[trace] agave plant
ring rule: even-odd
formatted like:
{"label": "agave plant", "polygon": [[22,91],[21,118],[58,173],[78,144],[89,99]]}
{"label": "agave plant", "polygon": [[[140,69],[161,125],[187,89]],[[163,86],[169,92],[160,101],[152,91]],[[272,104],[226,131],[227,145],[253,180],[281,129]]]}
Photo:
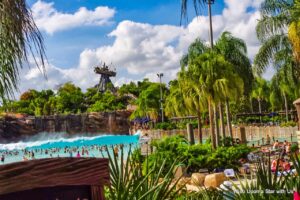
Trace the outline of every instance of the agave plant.
{"label": "agave plant", "polygon": [[181,194],[178,198],[177,196],[176,200],[200,200],[198,199],[205,200],[223,200],[224,198],[223,192],[217,189],[209,188],[205,188],[203,189],[201,188],[200,187],[198,192],[187,193]]}
{"label": "agave plant", "polygon": [[165,162],[160,166],[159,171],[156,171],[157,167],[150,168],[146,173],[143,173],[142,167],[141,163],[137,163],[131,158],[132,154],[132,148],[130,144],[128,152],[125,153],[123,146],[120,146],[120,151],[119,155],[110,152],[108,148],[103,152],[102,150],[102,157],[108,157],[109,161],[111,184],[106,190],[106,198],[114,200],[157,200],[174,199],[182,187],[176,187],[179,179],[174,180],[175,161],[169,169],[167,174],[163,175],[163,171],[165,167]]}
{"label": "agave plant", "polygon": [[291,190],[296,190],[299,194],[300,192],[300,176],[299,178],[300,170],[300,160],[298,156],[296,155],[298,154],[295,154],[291,156],[291,159],[293,163],[294,168],[296,173],[294,174],[289,174],[289,177],[287,181],[287,187]]}

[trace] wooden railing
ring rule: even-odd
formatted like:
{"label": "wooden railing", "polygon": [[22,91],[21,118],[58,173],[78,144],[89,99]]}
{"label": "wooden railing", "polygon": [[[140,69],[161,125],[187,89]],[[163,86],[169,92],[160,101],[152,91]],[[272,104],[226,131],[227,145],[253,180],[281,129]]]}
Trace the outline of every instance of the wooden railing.
{"label": "wooden railing", "polygon": [[[244,126],[246,133],[246,140],[252,142],[259,141],[263,138],[267,139],[266,138],[268,134],[269,135],[271,139],[275,139],[291,141],[296,141],[297,133],[296,135],[297,127],[286,127],[272,126],[258,127],[246,126],[245,128]],[[177,129],[173,130],[151,130],[147,131],[148,135],[152,137],[154,139],[160,139],[167,136],[180,135],[187,137],[187,133],[186,129]],[[233,137],[236,138],[240,138],[240,127],[234,127],[232,128],[233,132]],[[203,139],[207,139],[209,136],[209,128],[204,128],[202,129]],[[194,135],[197,141],[199,137],[197,129],[194,129]],[[226,131],[226,136],[230,136],[227,130]]]}

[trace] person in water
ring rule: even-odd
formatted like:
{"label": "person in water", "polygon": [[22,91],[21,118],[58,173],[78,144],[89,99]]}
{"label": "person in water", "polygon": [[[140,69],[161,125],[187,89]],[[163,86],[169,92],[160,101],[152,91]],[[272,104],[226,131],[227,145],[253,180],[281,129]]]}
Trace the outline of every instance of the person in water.
{"label": "person in water", "polygon": [[76,157],[78,158],[82,157],[80,155],[80,152],[78,150]]}
{"label": "person in water", "polygon": [[5,159],[5,157],[3,153],[1,157],[1,162],[4,163]]}
{"label": "person in water", "polygon": [[118,157],[119,150],[117,146],[115,146],[113,151],[114,151],[115,158],[116,157]]}

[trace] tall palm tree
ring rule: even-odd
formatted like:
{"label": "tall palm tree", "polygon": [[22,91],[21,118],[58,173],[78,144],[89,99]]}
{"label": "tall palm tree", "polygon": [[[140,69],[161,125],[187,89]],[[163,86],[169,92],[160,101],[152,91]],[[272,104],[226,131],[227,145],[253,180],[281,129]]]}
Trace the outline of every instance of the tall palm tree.
{"label": "tall palm tree", "polygon": [[0,3],[0,69],[0,99],[3,99],[12,97],[14,92],[18,88],[19,72],[24,63],[29,63],[29,59],[32,58],[37,66],[42,66],[42,70],[44,68],[45,54],[42,36],[34,22],[31,11],[27,6],[25,0],[1,0]]}
{"label": "tall palm tree", "polygon": [[288,79],[289,75],[285,74],[284,71],[285,70],[279,70],[274,76],[273,80],[271,81],[275,82],[274,85],[276,84],[277,89],[279,94],[278,96],[280,96],[281,95],[283,99],[284,109],[285,109],[286,121],[288,121],[289,120],[288,115],[288,102],[290,96],[294,97],[291,99],[295,99],[298,95],[293,95],[295,94],[294,91],[295,91],[300,87],[296,88],[298,84]]}
{"label": "tall palm tree", "polygon": [[233,67],[231,63],[225,60],[223,56],[213,51],[207,51],[209,52],[199,55],[193,59],[189,59],[187,70],[189,77],[195,77],[197,81],[197,92],[199,96],[206,99],[208,103],[208,107],[210,123],[210,129],[213,149],[218,146],[219,136],[217,129],[214,129],[215,122],[214,121],[213,110],[216,110],[218,103],[224,99],[227,95],[231,93],[232,85],[231,80],[235,80],[239,79],[238,82],[243,86],[242,80],[238,76]]}
{"label": "tall palm tree", "polygon": [[[204,4],[207,4],[208,6],[209,26],[210,47],[212,48],[213,46],[213,33],[212,20],[211,5],[214,4],[215,0],[193,0],[193,4],[196,14],[197,15],[198,15],[201,8]],[[187,18],[187,12],[188,4],[189,0],[181,0],[181,21],[184,18],[188,19]]]}
{"label": "tall palm tree", "polygon": [[[247,56],[247,47],[244,41],[238,38],[234,37],[228,32],[223,32],[219,39],[217,40],[213,50],[219,54],[223,55],[226,60],[230,62],[233,66],[235,71],[242,79],[244,83],[243,85],[245,86],[243,94],[238,94],[241,96],[243,95],[248,96],[251,91],[254,78],[252,72],[252,67],[249,59]],[[204,42],[197,38],[190,46],[187,54],[182,57],[181,64],[183,66],[187,66],[189,60],[192,60],[198,56],[205,53],[210,51],[210,47],[205,44]],[[228,96],[228,98],[224,101],[226,105],[227,126],[230,136],[232,136],[232,132],[230,115],[229,104],[229,100],[237,100]],[[224,126],[222,120],[220,120],[221,125],[221,131],[224,136]],[[220,119],[222,115],[222,108],[218,110],[220,110]],[[232,86],[235,87],[234,81],[232,81]]]}
{"label": "tall palm tree", "polygon": [[[297,45],[300,40],[300,35],[296,28],[299,21],[299,12],[297,8],[299,8],[299,0],[265,0],[261,6],[261,19],[258,23],[256,29],[258,39],[261,41],[262,45],[259,51],[254,60],[254,63],[257,74],[263,73],[277,55],[285,53],[289,55],[294,55],[294,61],[296,62],[293,66],[299,70],[299,63],[300,61],[297,55],[298,55],[299,50]],[[280,61],[285,62],[286,57],[280,57],[283,59]],[[288,35],[286,32],[287,26],[289,29]]]}
{"label": "tall palm tree", "polygon": [[201,116],[201,112],[203,112],[205,107],[207,107],[207,104],[204,98],[200,94],[202,93],[198,91],[202,90],[200,89],[198,83],[198,73],[193,72],[186,70],[183,66],[182,68],[178,75],[178,78],[180,86],[184,99],[184,103],[190,114],[194,114],[197,116],[198,122],[198,130],[199,142],[202,143],[202,127]]}

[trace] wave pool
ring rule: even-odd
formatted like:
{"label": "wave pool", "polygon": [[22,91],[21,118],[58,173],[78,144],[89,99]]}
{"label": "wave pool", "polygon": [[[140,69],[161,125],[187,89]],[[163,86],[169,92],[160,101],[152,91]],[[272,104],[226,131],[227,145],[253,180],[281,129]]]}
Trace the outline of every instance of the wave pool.
{"label": "wave pool", "polygon": [[42,139],[44,138],[48,138],[44,136],[33,140],[21,141],[16,143],[0,144],[0,156],[1,160],[0,164],[5,164],[14,162],[25,161],[35,159],[45,158],[64,157],[103,157],[101,151],[104,152],[105,146],[107,146],[110,152],[113,152],[113,148],[112,145],[117,146],[117,147],[122,144],[126,153],[129,149],[131,144],[132,148],[139,146],[139,133],[138,133],[134,135],[109,135],[87,136],[79,136],[71,138],[65,137],[65,134],[56,134],[54,138],[50,139]]}

